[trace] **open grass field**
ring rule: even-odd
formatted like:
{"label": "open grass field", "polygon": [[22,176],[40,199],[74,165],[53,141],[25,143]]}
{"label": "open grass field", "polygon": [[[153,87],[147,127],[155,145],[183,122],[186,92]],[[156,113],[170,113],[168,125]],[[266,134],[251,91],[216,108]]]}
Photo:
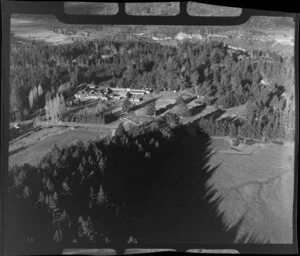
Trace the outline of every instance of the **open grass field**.
{"label": "open grass field", "polygon": [[213,138],[213,147],[216,152],[211,159],[211,165],[214,166],[220,164],[210,182],[217,190],[217,195],[221,195],[223,199],[219,206],[220,211],[224,212],[226,221],[228,226],[234,225],[240,218],[244,217],[237,237],[241,237],[246,234],[252,234],[262,241],[274,243],[292,243],[292,223],[294,180],[294,144],[291,143],[283,145],[267,144],[254,145],[248,147],[257,147],[253,153],[248,155],[232,154],[228,154],[222,151],[230,150],[230,144],[226,138]]}
{"label": "open grass field", "polygon": [[182,121],[184,124],[195,121],[201,118],[214,113],[218,110],[217,109],[215,106],[207,106],[199,113],[198,113],[195,115],[188,117],[186,117],[182,118]]}
{"label": "open grass field", "polygon": [[242,105],[240,105],[236,107],[226,109],[224,113],[218,118],[216,119],[218,120],[222,120],[223,118],[236,116],[240,118],[245,119],[247,118],[246,109],[246,104]]}
{"label": "open grass field", "polygon": [[27,147],[34,143],[36,141],[45,138],[54,134],[59,134],[66,131],[65,130],[65,129],[61,127],[51,127],[49,128],[45,128],[40,130],[36,132],[31,132],[27,133],[24,135],[10,141],[9,144],[9,151],[12,151],[17,149],[21,147]]}
{"label": "open grass field", "polygon": [[182,97],[184,101],[188,101],[192,98],[196,96],[195,95],[190,93],[186,90],[182,91],[174,92],[170,91],[166,91],[158,93],[156,97],[157,97],[156,104],[156,110],[158,110],[167,107],[168,105],[172,105],[176,103],[176,100],[180,97]]}
{"label": "open grass field", "polygon": [[145,95],[144,100],[140,103],[136,104],[137,108],[137,110],[135,110],[135,114],[140,117],[144,115],[145,115],[145,109],[147,106],[151,101],[155,101],[155,107],[156,111],[160,112],[160,110],[164,110],[161,112],[165,113],[173,108],[176,104],[176,100],[181,96],[184,100],[189,101],[190,98],[197,97],[186,90],[184,91],[173,92],[171,91],[165,91],[157,93],[152,93],[148,95]]}
{"label": "open grass field", "polygon": [[69,36],[53,32],[52,29],[56,27],[59,23],[54,16],[47,16],[48,19],[46,19],[40,15],[24,16],[17,15],[13,15],[11,21],[11,32],[16,36],[21,38],[34,40],[41,41],[51,44],[57,44],[72,43],[72,39]]}
{"label": "open grass field", "polygon": [[[100,27],[96,25],[84,26],[86,25],[70,25],[59,22],[54,16],[50,15],[13,15],[11,21],[11,31],[16,37],[26,39],[39,41],[47,43],[51,45],[55,45],[66,44],[72,43],[77,40],[84,40],[105,39],[110,38],[116,35],[122,36],[125,32],[125,36],[128,28],[122,29],[122,26],[110,26]],[[62,33],[59,30],[54,33],[54,29],[62,29],[60,28],[73,30],[71,34]],[[89,36],[88,36],[86,32],[89,32]]]}
{"label": "open grass field", "polygon": [[[80,25],[76,25],[64,24],[58,21],[54,16],[48,15],[24,15],[19,14],[12,16],[11,23],[11,31],[15,36],[26,39],[33,39],[51,44],[60,44],[71,43],[77,40],[83,40],[104,39],[111,38],[123,40],[132,39],[143,39],[149,41],[155,41],[159,43],[176,46],[178,42],[175,38],[177,34],[183,31],[189,35],[200,35],[207,40],[204,34],[208,32],[212,40],[220,40],[238,47],[249,49],[257,48],[274,50],[282,54],[292,55],[294,48],[294,25],[291,19],[268,17],[256,17],[241,25],[228,27],[222,26],[209,26],[205,27],[193,26],[162,26],[140,25],[131,26],[123,25],[114,26]],[[91,5],[82,8],[77,4],[71,6],[71,10],[80,11],[85,13],[87,9],[93,13],[103,9],[103,6],[91,8]],[[230,16],[231,12],[224,11],[222,8],[209,7],[210,11],[206,14],[219,16],[219,14]],[[54,32],[53,29],[59,29],[61,28],[73,30],[72,34],[63,34],[58,31]],[[202,7],[201,10],[207,9]],[[154,40],[159,37],[158,41]]]}
{"label": "open grass field", "polygon": [[45,128],[40,131],[18,141],[17,140],[9,146],[9,166],[18,165],[25,164],[23,163],[37,164],[40,160],[46,153],[50,151],[55,144],[59,147],[71,144],[78,140],[84,141],[93,140],[99,139],[106,136],[111,134],[106,132],[89,129],[80,128],[72,130],[70,129],[58,127],[54,127],[52,128]]}
{"label": "open grass field", "polygon": [[124,121],[129,120],[129,122],[131,121],[136,124],[140,124],[154,120],[155,118],[151,116],[142,115],[138,114],[131,114],[127,115],[124,119],[126,120]]}
{"label": "open grass field", "polygon": [[14,31],[15,35],[22,38],[33,39],[39,41],[43,41],[50,44],[61,44],[72,43],[72,39],[65,35],[52,32],[54,31],[44,29],[42,28],[40,29],[34,28],[30,29],[29,28],[26,32],[21,29],[15,29]]}
{"label": "open grass field", "polygon": [[176,94],[171,92],[168,94],[163,94],[157,99],[156,104],[156,110],[158,110],[162,108],[164,108],[168,105],[171,104],[175,104],[176,102],[176,98],[179,96]]}

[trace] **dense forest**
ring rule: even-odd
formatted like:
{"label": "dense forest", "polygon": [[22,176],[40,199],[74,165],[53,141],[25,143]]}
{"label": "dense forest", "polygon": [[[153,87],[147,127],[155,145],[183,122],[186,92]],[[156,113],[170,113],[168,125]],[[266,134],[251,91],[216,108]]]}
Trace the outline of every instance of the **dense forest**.
{"label": "dense forest", "polygon": [[[202,96],[206,96],[209,104],[214,104],[222,108],[228,108],[247,103],[248,115],[247,123],[254,130],[258,130],[260,135],[268,134],[272,137],[292,137],[295,119],[294,78],[294,58],[280,56],[272,52],[256,50],[249,52],[238,50],[233,50],[227,45],[218,42],[200,43],[186,42],[180,43],[178,47],[163,45],[154,42],[132,41],[91,41],[55,46],[50,46],[36,41],[22,41],[12,38],[11,51],[11,96],[10,113],[16,112],[18,119],[26,119],[30,118],[52,101],[56,102],[62,99],[68,99],[76,85],[83,82],[99,84],[105,83],[111,86],[139,88],[146,86],[158,91],[162,90],[187,89]],[[282,134],[282,130],[289,134]]]}
{"label": "dense forest", "polygon": [[[21,249],[23,254],[27,243],[32,243],[44,250],[55,243],[66,246],[76,242],[83,245],[94,244],[104,247],[124,245],[131,243],[159,242],[194,241],[205,243],[213,243],[218,236],[225,243],[231,243],[235,238],[234,228],[230,231],[224,225],[222,215],[216,213],[216,205],[220,199],[210,200],[215,192],[205,184],[215,169],[207,164],[210,156],[209,146],[212,140],[197,126],[188,128],[179,124],[177,117],[170,113],[146,126],[136,127],[126,132],[121,124],[114,137],[86,143],[78,142],[62,148],[55,147],[35,166],[28,164],[12,167],[9,171],[9,185],[6,216],[7,222],[5,228],[7,245],[14,244],[14,250]],[[195,133],[189,133],[192,128]],[[197,158],[196,162],[191,159]],[[208,227],[210,231],[207,236]]]}

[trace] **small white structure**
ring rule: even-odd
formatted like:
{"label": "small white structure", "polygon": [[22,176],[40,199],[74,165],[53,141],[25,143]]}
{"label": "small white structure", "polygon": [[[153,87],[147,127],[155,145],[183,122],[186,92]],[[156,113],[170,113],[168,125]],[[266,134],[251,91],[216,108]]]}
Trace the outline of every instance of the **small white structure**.
{"label": "small white structure", "polygon": [[103,59],[107,59],[113,57],[113,54],[102,54],[101,57]]}
{"label": "small white structure", "polygon": [[179,33],[175,36],[176,41],[177,40],[181,40],[190,39],[188,40],[194,39],[199,40],[203,40],[203,37],[199,34],[192,34],[192,35],[181,32]]}
{"label": "small white structure", "polygon": [[91,89],[95,89],[95,84],[88,84],[87,87],[89,87]]}
{"label": "small white structure", "polygon": [[156,41],[160,40],[162,39],[152,36],[152,39]]}
{"label": "small white structure", "polygon": [[100,99],[103,100],[107,100],[110,99],[106,96],[100,96]]}
{"label": "small white structure", "polygon": [[231,46],[232,45],[228,45],[228,48],[234,50],[238,51],[247,52],[247,50],[243,48]]}
{"label": "small white structure", "polygon": [[142,98],[130,98],[130,102],[137,103],[142,101]]}
{"label": "small white structure", "polygon": [[260,84],[265,85],[270,85],[268,81],[266,79],[262,79],[260,82]]}

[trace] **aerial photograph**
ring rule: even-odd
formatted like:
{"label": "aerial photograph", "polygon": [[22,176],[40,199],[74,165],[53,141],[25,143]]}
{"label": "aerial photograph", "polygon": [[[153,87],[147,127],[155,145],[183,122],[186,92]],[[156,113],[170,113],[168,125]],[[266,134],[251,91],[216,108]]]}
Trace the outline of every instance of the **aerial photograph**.
{"label": "aerial photograph", "polygon": [[[53,15],[13,14],[10,21],[9,128],[8,215],[5,239],[7,251],[22,250],[27,243],[42,248],[53,248],[57,245],[66,248],[78,247],[117,248],[125,249],[140,245],[213,244],[244,244],[291,244],[293,240],[293,224],[295,128],[295,55],[294,49],[295,25],[292,17],[253,16],[244,24],[231,26],[109,25],[64,24]],[[176,15],[176,3],[168,2],[161,5],[151,4],[145,7],[133,3],[126,5],[126,12],[133,15]],[[239,9],[190,2],[187,9],[192,15],[225,16],[239,15]],[[72,14],[109,14],[118,12],[113,4],[70,3],[66,12]]]}

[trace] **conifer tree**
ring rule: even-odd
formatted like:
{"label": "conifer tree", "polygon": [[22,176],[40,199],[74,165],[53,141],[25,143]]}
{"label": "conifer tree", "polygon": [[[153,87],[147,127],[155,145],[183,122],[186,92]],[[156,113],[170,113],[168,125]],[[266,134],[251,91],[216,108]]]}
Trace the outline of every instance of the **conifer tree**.
{"label": "conifer tree", "polygon": [[123,101],[122,106],[122,110],[126,112],[128,112],[130,109],[130,102],[128,97],[126,97]]}
{"label": "conifer tree", "polygon": [[98,192],[97,195],[97,204],[99,205],[103,205],[106,201],[106,197],[104,192],[103,189],[102,185],[101,184]]}
{"label": "conifer tree", "polygon": [[147,115],[151,115],[151,116],[155,115],[156,111],[155,106],[155,101],[150,102],[147,106]]}

